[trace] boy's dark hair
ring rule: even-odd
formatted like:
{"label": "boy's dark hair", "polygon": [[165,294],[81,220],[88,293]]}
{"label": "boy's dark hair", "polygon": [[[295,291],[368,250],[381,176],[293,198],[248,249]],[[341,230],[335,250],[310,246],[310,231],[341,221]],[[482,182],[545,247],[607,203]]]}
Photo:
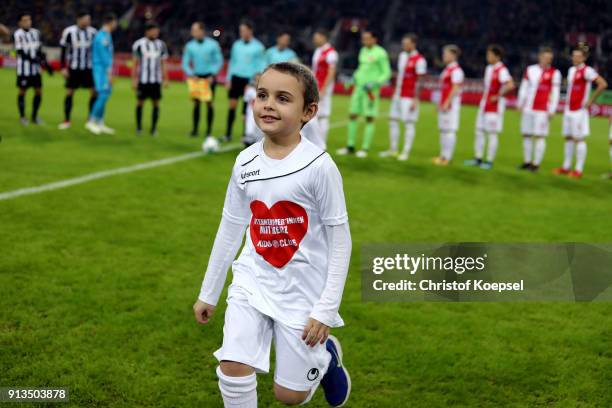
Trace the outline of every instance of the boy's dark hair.
{"label": "boy's dark hair", "polygon": [[538,53],[540,54],[543,53],[549,53],[553,54],[554,52],[552,48],[553,47],[547,46],[541,46],[539,49]]}
{"label": "boy's dark hair", "polygon": [[329,31],[327,29],[323,28],[318,28],[313,32],[324,36],[325,38],[329,39]]}
{"label": "boy's dark hair", "polygon": [[90,15],[89,11],[87,10],[82,9],[77,12],[76,17],[79,19],[86,16]]}
{"label": "boy's dark hair", "polygon": [[254,31],[254,26],[253,22],[250,19],[244,18],[242,20],[241,18],[239,25],[243,25],[247,27],[252,31]]}
{"label": "boy's dark hair", "polygon": [[18,23],[21,22],[21,21],[24,17],[29,16],[31,17],[31,14],[27,12],[23,12],[18,14],[17,21]]}
{"label": "boy's dark hair", "polygon": [[588,44],[587,44],[583,42],[579,42],[573,49],[573,51],[578,51],[582,53],[585,58],[588,58],[590,49],[589,48]]}
{"label": "boy's dark hair", "polygon": [[106,13],[103,17],[103,23],[107,24],[117,20],[117,18],[115,14],[113,13]]}
{"label": "boy's dark hair", "polygon": [[457,45],[453,44],[448,44],[444,46],[443,49],[444,50],[448,51],[455,55],[456,58],[458,59],[461,54],[461,50]]}
{"label": "boy's dark hair", "polygon": [[363,30],[362,33],[370,33],[371,36],[377,39],[379,39],[380,38],[378,32],[378,31],[373,28],[367,28]]}
{"label": "boy's dark hair", "polygon": [[292,35],[286,30],[281,30],[283,31],[279,31],[276,37],[277,38],[278,38],[284,35],[290,35],[288,36]]}
{"label": "boy's dark hair", "polygon": [[319,95],[317,81],[309,68],[301,64],[290,62],[280,62],[269,65],[263,72],[264,73],[270,70],[274,70],[278,72],[290,75],[297,79],[299,83],[303,86],[304,108],[313,103],[317,103],[319,100]]}
{"label": "boy's dark hair", "polygon": [[504,48],[497,44],[490,44],[487,48],[487,50],[495,55],[500,59],[502,59],[504,54]]}
{"label": "boy's dark hair", "polygon": [[405,33],[402,38],[411,40],[414,44],[417,44],[418,40],[418,36],[414,33]]}
{"label": "boy's dark hair", "polygon": [[145,32],[146,32],[152,29],[159,28],[159,26],[156,22],[152,21],[150,21],[145,24]]}

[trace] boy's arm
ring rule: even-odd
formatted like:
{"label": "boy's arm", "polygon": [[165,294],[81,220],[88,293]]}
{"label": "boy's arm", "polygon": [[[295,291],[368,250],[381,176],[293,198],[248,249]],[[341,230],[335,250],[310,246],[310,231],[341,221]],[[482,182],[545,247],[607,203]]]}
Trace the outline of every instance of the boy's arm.
{"label": "boy's arm", "polygon": [[181,65],[186,77],[190,77],[194,75],[193,71],[190,64],[191,64],[191,54],[189,45],[187,44],[184,49],[182,57],[182,61]]}
{"label": "boy's arm", "polygon": [[212,72],[214,76],[216,76],[222,68],[223,64],[223,55],[220,47],[218,43],[215,43],[214,48],[214,63],[211,69]]}
{"label": "boy's arm", "polygon": [[556,112],[558,105],[560,96],[561,80],[561,76],[560,71],[556,70],[553,75],[553,79],[551,95],[549,103],[548,112],[550,116],[553,116]]}
{"label": "boy's arm", "polygon": [[348,272],[352,244],[348,221],[343,224],[325,227],[328,239],[328,273],[326,283],[320,299],[316,302],[312,311],[310,317],[328,326],[333,326],[340,304]]}
{"label": "boy's arm", "polygon": [[198,299],[203,302],[210,305],[216,305],[224,286],[228,270],[237,253],[241,246],[246,225],[232,221],[227,217],[223,215],[215,239]]}

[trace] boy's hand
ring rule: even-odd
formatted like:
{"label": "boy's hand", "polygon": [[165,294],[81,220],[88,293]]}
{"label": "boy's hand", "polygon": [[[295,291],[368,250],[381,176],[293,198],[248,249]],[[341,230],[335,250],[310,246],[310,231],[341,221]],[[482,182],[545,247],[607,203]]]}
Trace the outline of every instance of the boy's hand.
{"label": "boy's hand", "polygon": [[308,322],[305,327],[303,332],[302,337],[306,344],[313,347],[318,343],[323,344],[327,339],[329,335],[330,327],[312,318],[309,318]]}
{"label": "boy's hand", "polygon": [[198,299],[194,304],[193,307],[194,312],[196,321],[201,324],[205,324],[209,322],[209,319],[214,315],[215,306],[205,303]]}

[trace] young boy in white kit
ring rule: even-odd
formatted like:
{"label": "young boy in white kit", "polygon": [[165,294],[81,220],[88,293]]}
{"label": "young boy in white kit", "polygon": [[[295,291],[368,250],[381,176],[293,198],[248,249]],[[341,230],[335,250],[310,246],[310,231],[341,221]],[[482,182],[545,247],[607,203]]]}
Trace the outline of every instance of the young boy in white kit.
{"label": "young boy in white kit", "polygon": [[[237,157],[227,191],[222,216],[198,299],[193,308],[197,322],[206,323],[213,314],[225,281],[228,267],[232,264],[233,282],[229,285],[222,347],[213,353],[220,363],[216,370],[225,407],[257,407],[256,373],[267,373],[269,369],[270,346],[273,339],[276,353],[274,392],[277,399],[286,404],[303,404],[309,402],[320,383],[330,406],[343,406],[350,395],[350,378],[342,363],[342,351],[338,341],[328,330],[344,324],[338,312],[350,260],[351,241],[341,176],[330,155],[300,135],[301,128],[317,114],[318,94],[316,80],[307,68],[297,64],[285,62],[269,65],[259,80],[253,109],[256,122],[265,135],[264,139],[243,150]],[[240,256],[234,261],[247,225],[246,242]]]}

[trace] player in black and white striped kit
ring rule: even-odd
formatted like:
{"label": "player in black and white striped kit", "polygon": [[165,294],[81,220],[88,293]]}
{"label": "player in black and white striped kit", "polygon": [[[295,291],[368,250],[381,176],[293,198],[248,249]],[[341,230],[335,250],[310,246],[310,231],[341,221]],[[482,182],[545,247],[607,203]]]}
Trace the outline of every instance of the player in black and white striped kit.
{"label": "player in black and white striped kit", "polygon": [[70,120],[73,103],[73,95],[75,90],[79,88],[86,88],[90,90],[89,109],[90,112],[96,97],[95,89],[93,85],[91,48],[92,42],[97,30],[91,26],[91,19],[90,14],[86,11],[82,11],[77,14],[76,24],[70,26],[64,29],[62,35],[60,42],[61,50],[61,57],[60,61],[63,75],[66,79],[66,95],[64,101],[64,121],[57,127],[62,130],[69,128],[71,124]]}
{"label": "player in black and white striped kit", "polygon": [[145,99],[151,99],[153,104],[151,131],[152,137],[157,134],[156,128],[159,115],[159,101],[161,98],[161,85],[167,86],[168,80],[166,61],[168,54],[167,48],[164,42],[159,39],[160,30],[158,25],[154,23],[148,23],[145,27],[145,36],[137,41],[133,44],[133,55],[134,59],[132,76],[133,82],[133,87],[137,92],[136,122],[137,126],[137,134],[142,134],[142,109]]}
{"label": "player in black and white striped kit", "polygon": [[19,16],[18,21],[19,28],[14,32],[14,44],[17,56],[17,87],[19,88],[18,97],[18,106],[21,124],[26,125],[29,123],[25,116],[25,93],[28,88],[33,87],[35,94],[33,100],[32,114],[31,117],[33,123],[38,124],[42,123],[38,118],[38,112],[42,99],[42,94],[41,65],[47,69],[50,74],[52,72],[46,63],[45,55],[42,51],[42,46],[40,32],[36,29],[32,27],[32,20],[30,14],[24,13]]}

